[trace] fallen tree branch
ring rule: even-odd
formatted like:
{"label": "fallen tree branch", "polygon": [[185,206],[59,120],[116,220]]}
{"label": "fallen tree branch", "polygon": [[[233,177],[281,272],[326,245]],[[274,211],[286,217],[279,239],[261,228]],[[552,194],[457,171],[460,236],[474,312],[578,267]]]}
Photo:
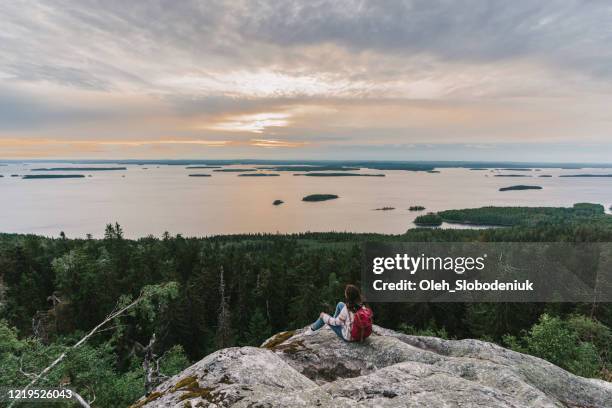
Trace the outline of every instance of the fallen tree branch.
{"label": "fallen tree branch", "polygon": [[83,408],[91,408],[89,403],[80,395],[77,392],[73,391],[72,391],[74,398]]}
{"label": "fallen tree branch", "polygon": [[[103,326],[117,317],[123,314],[135,306],[143,300],[145,296],[144,290],[136,299],[127,305],[121,308],[116,307],[104,320],[92,329],[92,330],[66,351],[61,354],[48,366],[37,375],[35,375],[29,384],[22,388],[25,392],[29,389],[44,377],[67,356],[68,352],[77,348],[87,341],[91,337]],[[89,408],[89,404],[79,395],[73,391],[78,402],[84,407]],[[12,401],[7,408],[12,408],[15,402],[16,401]]]}

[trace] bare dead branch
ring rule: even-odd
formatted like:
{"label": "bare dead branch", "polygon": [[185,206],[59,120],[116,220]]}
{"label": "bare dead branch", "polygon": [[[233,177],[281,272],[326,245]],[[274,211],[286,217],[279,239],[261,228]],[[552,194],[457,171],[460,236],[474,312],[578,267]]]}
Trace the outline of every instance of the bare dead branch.
{"label": "bare dead branch", "polygon": [[25,372],[23,369],[23,357],[20,357],[19,362],[19,372],[26,377],[32,379],[36,377],[36,374],[32,373]]}
{"label": "bare dead branch", "polygon": [[[84,408],[91,408],[90,405],[83,397],[73,390],[72,391],[74,397],[79,404]],[[9,406],[10,408],[10,405]]]}
{"label": "bare dead branch", "polygon": [[[22,389],[26,391],[47,375],[47,374],[65,358],[69,351],[77,348],[87,341],[91,337],[102,327],[106,324],[134,307],[144,299],[144,292],[141,292],[137,298],[126,306],[122,307],[117,304],[111,313],[100,323],[96,326],[86,335],[73,345],[69,350],[62,353],[48,366],[32,379],[29,384]],[[88,403],[81,397],[75,393],[80,404],[84,407],[90,408]],[[15,405],[13,400],[7,407],[11,408]]]}
{"label": "bare dead branch", "polygon": [[92,387],[85,385],[87,386],[85,386],[90,393],[91,394],[93,395],[93,399],[87,401],[90,405],[94,403],[96,399],[96,397],[94,389]]}

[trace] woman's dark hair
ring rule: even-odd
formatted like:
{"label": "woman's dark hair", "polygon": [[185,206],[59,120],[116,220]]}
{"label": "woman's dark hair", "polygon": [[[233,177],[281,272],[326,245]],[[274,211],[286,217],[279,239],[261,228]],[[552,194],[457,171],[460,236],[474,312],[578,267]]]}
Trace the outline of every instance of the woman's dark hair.
{"label": "woman's dark hair", "polygon": [[356,286],[351,284],[347,284],[345,288],[345,299],[347,307],[350,311],[355,312],[361,307],[362,302],[362,298],[360,289]]}

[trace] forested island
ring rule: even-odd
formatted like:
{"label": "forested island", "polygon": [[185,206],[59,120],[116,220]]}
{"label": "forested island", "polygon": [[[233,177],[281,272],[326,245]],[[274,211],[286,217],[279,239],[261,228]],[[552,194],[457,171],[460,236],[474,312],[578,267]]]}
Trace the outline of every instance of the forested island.
{"label": "forested island", "polygon": [[571,207],[485,207],[473,209],[449,210],[442,211],[435,213],[442,218],[444,222],[472,225],[505,226],[518,226],[533,227],[539,225],[552,225],[556,223],[562,223],[569,219],[576,223],[585,222],[601,221],[610,222],[612,218],[605,215],[604,208],[601,204],[582,203],[578,203]]}
{"label": "forested island", "polygon": [[433,227],[440,226],[443,221],[442,217],[436,213],[428,213],[428,214],[417,216],[414,221],[415,225],[420,226]]}
{"label": "forested island", "polygon": [[279,199],[277,199],[273,201],[273,205],[276,206],[280,205],[284,203],[284,201]]}
{"label": "forested island", "polygon": [[334,165],[320,165],[318,166],[314,165],[310,166],[296,165],[291,165],[289,166],[267,166],[257,167],[257,169],[264,170],[268,170],[284,172],[291,172],[296,171],[300,172],[323,171],[355,171],[361,169],[358,167],[350,167]]}
{"label": "forested island", "polygon": [[521,171],[525,172],[532,171],[532,169],[530,168],[501,168],[495,170],[506,171]]}
{"label": "forested island", "polygon": [[212,171],[217,172],[234,172],[238,173],[247,172],[252,172],[257,171],[257,169],[249,168],[240,168],[242,169],[234,168],[230,168],[226,169],[215,169]]}
{"label": "forested island", "polygon": [[574,175],[561,175],[558,177],[579,178],[596,178],[600,177],[607,178],[612,177],[612,174],[576,174]]}
{"label": "forested island", "polygon": [[292,175],[296,176],[300,176],[321,177],[385,177],[385,174],[378,174],[356,173],[333,173],[335,172],[327,173],[323,173],[314,172],[301,174],[297,173]]}
{"label": "forested island", "polygon": [[190,174],[187,176],[192,177],[211,177],[211,175],[210,174],[198,173],[193,173],[195,174]]}
{"label": "forested island", "polygon": [[[31,380],[25,373],[39,373],[66,350],[68,355],[41,380],[38,387],[56,387],[69,382],[70,387],[99,406],[128,406],[145,394],[145,372],[142,364],[152,351],[158,358],[160,373],[169,377],[217,349],[230,346],[257,345],[270,334],[305,326],[323,310],[331,312],[331,305],[342,299],[345,282],[359,283],[361,274],[362,244],[368,241],[399,242],[564,242],[612,242],[612,216],[604,215],[602,205],[578,204],[570,208],[490,207],[439,212],[438,217],[473,222],[504,223],[513,227],[478,230],[416,228],[399,235],[335,233],[233,235],[196,238],[165,234],[160,239],[150,236],[135,240],[126,239],[120,225],[108,225],[103,238],[68,239],[63,233],[56,238],[27,235],[0,234],[0,382],[6,387],[22,387]],[[579,375],[610,380],[612,333],[612,304],[533,303],[373,303],[376,324],[410,334],[451,338],[479,338],[540,357]],[[118,316],[76,349],[69,348],[119,307],[130,307],[129,312]]]}
{"label": "forested island", "polygon": [[238,177],[273,177],[280,176],[280,174],[274,173],[247,173],[245,174],[239,174]]}
{"label": "forested island", "polygon": [[392,207],[386,206],[384,207],[376,208],[375,211],[388,211],[395,210],[395,207]]}
{"label": "forested island", "polygon": [[338,195],[332,194],[311,194],[313,195],[309,195],[302,198],[302,201],[309,202],[315,202],[331,200],[339,198]]}
{"label": "forested island", "polygon": [[515,186],[503,187],[498,190],[501,191],[511,191],[530,190],[540,190],[544,188],[540,186],[528,185],[513,185]]}
{"label": "forested island", "polygon": [[50,168],[34,168],[29,171],[38,172],[45,171],[43,172],[65,171],[118,171],[127,170],[127,167],[54,167]]}
{"label": "forested island", "polygon": [[[85,176],[81,174],[38,174],[36,175],[26,175],[22,176],[22,179],[58,179],[79,178],[84,178]],[[15,175],[11,177],[18,177],[18,175]]]}
{"label": "forested island", "polygon": [[411,206],[409,207],[409,211],[422,211],[426,209],[424,206],[416,205],[415,206]]}

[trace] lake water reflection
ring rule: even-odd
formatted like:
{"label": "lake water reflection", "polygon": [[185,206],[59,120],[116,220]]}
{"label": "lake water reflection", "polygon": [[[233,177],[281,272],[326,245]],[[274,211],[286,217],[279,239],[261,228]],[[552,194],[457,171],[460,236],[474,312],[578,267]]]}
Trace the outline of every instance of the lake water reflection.
{"label": "lake water reflection", "polygon": [[[237,173],[215,172],[211,169],[187,169],[183,166],[151,165],[144,166],[128,165],[126,171],[74,172],[92,176],[79,179],[56,179],[24,180],[11,174],[32,174],[31,167],[57,167],[57,164],[37,163],[33,165],[14,164],[0,167],[0,227],[1,232],[33,233],[56,236],[61,230],[71,237],[82,237],[89,233],[101,237],[106,223],[119,222],[128,237],[139,237],[151,234],[158,236],[165,231],[192,236],[262,232],[347,231],[356,232],[401,233],[414,226],[413,219],[420,213],[407,211],[411,205],[423,205],[429,211],[487,206],[570,206],[577,202],[601,203],[608,208],[612,202],[612,178],[559,178],[561,174],[612,173],[611,169],[584,169],[578,170],[548,169],[526,172],[493,170],[477,171],[460,168],[442,168],[439,173],[396,171],[360,170],[364,173],[383,173],[387,177],[296,177],[290,172],[281,172],[279,177],[239,177]],[[303,196],[318,193],[337,194],[339,199],[322,202],[301,202]],[[543,190],[498,192],[498,188],[518,184],[541,185]],[[522,174],[534,177],[495,177],[494,174]],[[187,177],[194,173],[208,173],[213,177]],[[284,204],[277,206],[271,204],[276,199],[284,200]],[[389,211],[375,211],[382,207],[396,207]],[[541,173],[554,176],[542,178]],[[242,168],[253,166],[227,166]]]}

